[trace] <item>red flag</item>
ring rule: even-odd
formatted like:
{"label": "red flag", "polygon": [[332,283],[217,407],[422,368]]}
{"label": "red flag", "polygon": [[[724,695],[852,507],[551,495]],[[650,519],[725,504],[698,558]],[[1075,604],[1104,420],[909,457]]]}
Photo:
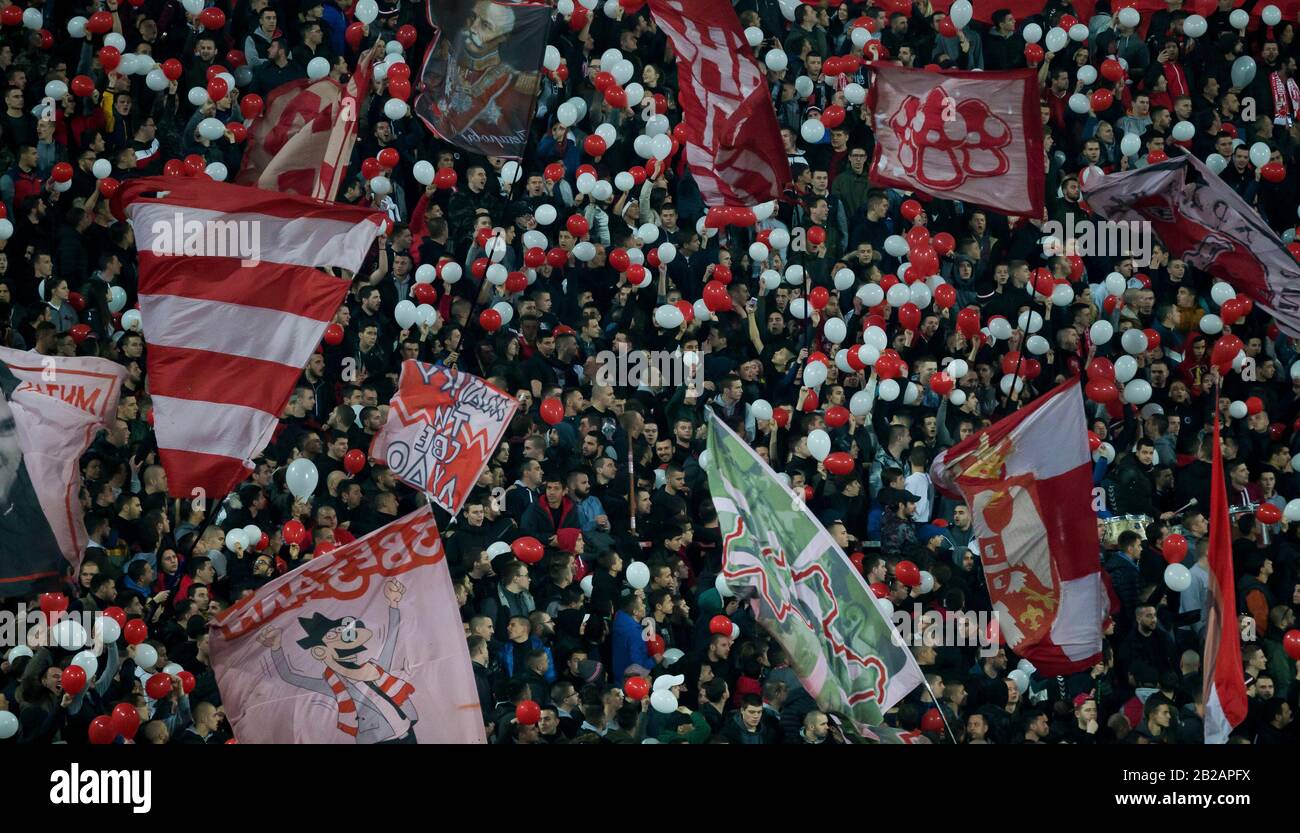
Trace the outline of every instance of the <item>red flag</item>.
{"label": "red flag", "polygon": [[1206,640],[1203,655],[1203,702],[1205,706],[1204,736],[1207,743],[1226,743],[1231,730],[1243,721],[1247,713],[1247,695],[1244,681],[1232,554],[1231,530],[1220,440],[1220,419],[1216,408],[1214,427],[1208,563],[1209,580],[1206,601]]}
{"label": "red flag", "polygon": [[671,40],[679,68],[679,98],[686,134],[684,154],[707,206],[752,206],[779,198],[791,177],[765,75],[754,59],[731,3],[726,0],[650,0],[649,7],[654,19]]}
{"label": "red flag", "polygon": [[1100,661],[1102,643],[1102,623],[1109,605],[1103,580],[1095,518],[1090,511],[1093,472],[1078,378],[1067,382],[1008,417],[942,453],[934,462],[931,473],[935,483],[950,492],[961,492],[969,506],[992,601],[1007,645],[1047,675],[1065,675],[1086,669]]}
{"label": "red flag", "polygon": [[140,254],[139,295],[158,443],[172,496],[193,497],[197,488],[212,497],[223,495],[252,468],[252,457],[268,445],[281,413],[309,357],[346,294],[349,282],[319,271],[324,266],[356,272],[387,219],[374,211],[200,179],[167,177],[127,180],[113,198],[114,211],[131,217]]}
{"label": "red flag", "polygon": [[389,466],[397,478],[427,493],[433,501],[453,515],[458,512],[493,454],[518,406],[517,401],[476,376],[450,368],[408,360],[403,363],[398,390],[391,401],[387,422],[374,438],[370,452],[371,459]]}
{"label": "red flag", "polygon": [[1153,232],[1172,254],[1232,285],[1278,321],[1279,328],[1293,337],[1300,336],[1300,268],[1279,237],[1242,198],[1194,156],[1187,155],[1133,171],[1106,176],[1084,188],[1086,200],[1095,215],[1112,221],[1149,222]]}
{"label": "red flag", "polygon": [[358,117],[369,94],[376,46],[359,58],[355,71],[345,86],[328,77],[315,81],[300,79],[277,87],[268,96],[263,113],[251,123],[242,167],[235,182],[277,192],[333,200],[343,179],[356,137]]}
{"label": "red flag", "polygon": [[918,191],[941,199],[961,200],[1036,219],[1045,217],[1045,183],[1043,134],[1040,122],[1036,73],[1031,70],[992,72],[935,72],[878,65],[866,108],[875,114],[876,147],[870,175],[871,184]]}
{"label": "red flag", "polygon": [[442,543],[429,506],[347,545],[320,556],[270,583],[224,612],[211,626],[210,653],[222,699],[238,741],[248,743],[485,743],[485,736],[473,673]]}

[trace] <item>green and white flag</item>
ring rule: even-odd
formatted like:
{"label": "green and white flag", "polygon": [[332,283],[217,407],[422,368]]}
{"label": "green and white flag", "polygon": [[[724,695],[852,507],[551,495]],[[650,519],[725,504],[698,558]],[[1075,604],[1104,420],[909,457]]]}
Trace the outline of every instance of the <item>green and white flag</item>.
{"label": "green and white flag", "polygon": [[924,681],[922,671],[876,602],[875,596],[848,558],[799,497],[781,483],[770,467],[738,436],[713,415],[709,417],[707,477],[723,536],[723,574],[729,587],[741,598],[756,601],[759,623],[783,646],[804,686],[822,710],[849,720],[863,737],[908,741],[896,732],[870,729],[881,723],[885,712]]}

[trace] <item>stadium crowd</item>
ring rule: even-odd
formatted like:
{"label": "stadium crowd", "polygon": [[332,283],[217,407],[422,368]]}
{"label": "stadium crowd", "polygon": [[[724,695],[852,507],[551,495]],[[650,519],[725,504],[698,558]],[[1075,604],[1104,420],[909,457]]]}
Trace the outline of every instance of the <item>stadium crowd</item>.
{"label": "stadium crowd", "polygon": [[[1256,306],[1228,321],[1210,278],[1154,241],[1149,262],[1045,252],[1043,222],[1087,219],[1078,180],[1093,165],[1110,174],[1147,165],[1189,121],[1191,154],[1224,156],[1223,179],[1289,241],[1296,223],[1296,23],[1262,24],[1254,3],[1249,28],[1236,29],[1222,0],[1199,39],[1186,36],[1180,0],[1127,27],[1103,0],[1089,20],[1061,22],[1076,9],[1056,0],[1025,20],[1004,9],[959,30],[929,3],[736,1],[742,26],[762,30],[756,55],[772,95],[793,180],[772,217],[751,228],[705,229],[705,202],[679,155],[657,166],[633,151],[644,111],[610,106],[596,86],[618,52],[675,126],[680,119],[674,56],[644,4],[615,2],[551,27],[564,69],[545,72],[518,183],[502,182],[505,159],[470,155],[435,137],[414,116],[390,120],[377,77],[340,201],[380,206],[394,221],[334,319],[343,337],[312,356],[255,471],[230,494],[172,499],[151,427],[147,339],[121,322],[138,298],[133,230],[112,214],[93,167],[107,159],[113,180],[157,174],[189,154],[239,170],[241,129],[209,141],[196,130],[202,117],[241,124],[241,99],[306,75],[309,60],[327,56],[335,80],[347,77],[361,52],[409,23],[419,34],[412,65],[433,37],[422,3],[384,2],[358,45],[343,38],[356,10],[348,0],[222,0],[216,29],[174,0],[53,1],[33,29],[11,4],[0,10],[5,113],[0,119],[0,190],[9,234],[0,243],[0,343],[49,355],[99,355],[129,371],[114,421],[81,460],[81,504],[91,545],[63,587],[73,610],[117,609],[148,624],[147,642],[111,646],[80,695],[60,687],[73,654],[48,646],[0,646],[0,709],[17,717],[6,743],[87,743],[92,720],[122,705],[136,742],[219,743],[231,738],[207,655],[208,623],[231,604],[316,554],[357,539],[421,505],[422,497],[374,462],[353,473],[344,462],[382,427],[403,359],[439,362],[483,376],[521,405],[462,513],[440,518],[489,739],[495,743],[858,743],[851,727],[817,709],[781,649],[740,601],[715,587],[723,541],[700,460],[709,412],[743,436],[805,499],[869,583],[901,610],[939,617],[991,609],[965,506],[937,492],[927,473],[936,454],[1073,376],[1095,377],[1094,358],[1120,359],[1123,332],[1146,331],[1148,348],[1131,356],[1152,393],[1143,407],[1086,403],[1096,452],[1096,506],[1114,598],[1101,664],[1071,677],[1041,677],[1007,651],[937,644],[911,646],[928,682],[887,714],[889,726],[949,743],[944,721],[960,743],[1200,743],[1212,412],[1222,413],[1245,676],[1251,707],[1233,742],[1295,743],[1298,663],[1283,644],[1300,608],[1300,522],[1261,523],[1256,508],[1300,498],[1299,344]],[[921,68],[1001,70],[1028,67],[1025,31],[1084,23],[1088,36],[1039,59],[1047,216],[1031,218],[872,186],[873,124],[844,88],[871,84],[870,63],[834,77],[822,73],[828,59],[855,53],[854,29],[870,30],[877,60]],[[867,300],[897,281],[901,235],[924,225],[956,303],[927,305],[911,330]],[[851,346],[879,324],[905,367],[898,397],[828,419],[876,380],[841,363],[824,327],[842,318]],[[162,91],[101,65],[102,33],[73,37],[64,24],[102,9],[131,52],[183,68]],[[698,378],[602,379],[601,366],[622,351],[698,356]],[[956,324],[964,308],[1016,322],[1027,308],[1045,315],[1037,352],[1022,333],[973,341]],[[491,229],[505,229],[507,269],[536,275],[521,292],[481,279]],[[1174,531],[1187,537],[1191,586],[1179,594],[1166,587],[1161,542]],[[1224,371],[1200,323],[1218,314],[1247,357]],[[373,195],[361,163],[390,148],[400,153],[391,195]],[[284,486],[284,467],[305,456],[321,473],[316,495],[296,500]],[[195,107],[185,95],[219,64],[236,76],[227,97]],[[817,428],[856,463],[849,474],[830,474],[807,446]],[[598,194],[578,180],[585,163],[604,181],[638,166],[634,188]],[[194,677],[156,698],[145,690],[149,677],[172,662]],[[1031,289],[1042,275],[1069,283],[1069,303],[1050,309]],[[437,319],[402,328],[394,312],[408,298],[434,306]],[[526,565],[504,546],[523,535],[544,543],[544,558]],[[46,103],[47,82],[90,76],[95,86]],[[266,535],[245,550],[227,550],[225,531],[253,524]],[[1286,176],[1269,182],[1249,154],[1262,140]],[[929,589],[905,585],[894,570],[906,558],[933,576]],[[618,130],[604,155],[592,158],[583,143],[604,122]],[[1071,95],[1112,91],[1104,111],[1075,112]],[[660,327],[659,307],[684,300],[692,309],[681,326]],[[649,709],[647,691],[669,688],[681,704],[671,715]],[[411,173],[419,159],[456,172],[424,186]],[[802,128],[831,109],[844,118],[812,142]],[[556,113],[571,97],[585,98],[587,114],[567,128]],[[544,234],[551,257],[526,263],[526,233]],[[1234,87],[1233,62],[1244,54],[1256,62],[1251,83]],[[463,267],[460,281],[416,278],[447,261]],[[511,316],[492,333],[479,313],[504,301]],[[819,354],[830,366],[815,392],[801,380]],[[634,560],[648,565],[649,583],[633,591],[625,571]],[[1116,81],[1095,71],[1112,55],[1128,62]],[[726,288],[706,317],[699,303],[714,280]],[[301,544],[286,543],[283,528],[296,519],[310,532]],[[1115,338],[1096,344],[1092,324],[1110,321]],[[954,393],[940,396],[930,381],[949,371]],[[71,163],[71,187],[56,187],[52,171]],[[563,405],[554,425],[540,414],[547,399]],[[788,56],[785,70],[768,70],[771,50]],[[1007,392],[999,380],[1019,372],[1024,384]],[[595,252],[583,261],[573,251],[583,238]]]}

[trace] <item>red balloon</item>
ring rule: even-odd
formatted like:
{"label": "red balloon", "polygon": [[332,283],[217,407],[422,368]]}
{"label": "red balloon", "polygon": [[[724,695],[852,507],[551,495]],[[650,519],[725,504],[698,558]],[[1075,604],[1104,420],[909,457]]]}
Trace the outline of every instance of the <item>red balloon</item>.
{"label": "red balloon", "polygon": [[825,127],[829,129],[833,129],[842,125],[846,117],[846,113],[845,108],[839,105],[832,104],[827,106],[823,112],[820,120]]}
{"label": "red balloon", "polygon": [[693,305],[689,302],[684,300],[675,301],[675,305],[682,314],[685,322],[690,324],[694,319],[694,310]]}
{"label": "red balloon", "polygon": [[922,213],[923,209],[919,201],[912,199],[908,199],[903,202],[900,207],[900,213],[907,221],[911,222]]}
{"label": "red balloon", "polygon": [[1110,360],[1103,357],[1097,357],[1092,360],[1087,367],[1087,371],[1090,377],[1106,380],[1114,380],[1115,376],[1115,370],[1113,364]]}
{"label": "red balloon", "polygon": [[651,688],[649,682],[646,678],[638,676],[633,676],[626,679],[624,685],[624,692],[627,698],[637,703],[650,693]]}
{"label": "red balloon", "polygon": [[68,85],[73,94],[79,97],[88,97],[93,94],[95,87],[94,81],[89,76],[83,75],[76,75]]}
{"label": "red balloon", "polygon": [[791,409],[784,407],[780,407],[773,410],[773,421],[781,428],[787,428],[791,417]]}
{"label": "red balloon", "polygon": [[606,152],[608,148],[605,139],[601,136],[593,133],[587,136],[583,142],[583,148],[587,155],[596,158],[602,157]]}
{"label": "red balloon", "polygon": [[1087,397],[1094,402],[1105,403],[1115,401],[1119,395],[1119,390],[1115,382],[1111,380],[1098,378],[1088,382],[1086,388]]}
{"label": "red balloon", "polygon": [[381,171],[381,167],[377,158],[373,157],[368,157],[362,161],[360,168],[363,176],[368,180],[380,175]]}
{"label": "red balloon", "polygon": [[562,163],[556,162],[548,165],[544,170],[544,178],[554,183],[561,181],[565,176],[565,167]]}
{"label": "red balloon", "polygon": [[350,49],[356,50],[358,49],[365,35],[365,25],[359,21],[355,21],[348,26],[345,31],[345,40]]}
{"label": "red balloon", "polygon": [[232,49],[226,53],[225,59],[232,69],[237,69],[247,63],[246,56],[242,50]]}
{"label": "red balloon", "polygon": [[208,81],[207,86],[208,97],[214,101],[219,101],[227,96],[229,91],[229,87],[225,79],[220,77],[216,77]]}
{"label": "red balloon", "polygon": [[330,323],[325,329],[323,340],[327,345],[336,346],[342,343],[344,336],[344,331],[342,326],[336,323]]}
{"label": "red balloon", "polygon": [[191,176],[196,176],[204,172],[206,167],[206,163],[202,156],[195,154],[189,154],[184,158],[183,163],[186,175]]}
{"label": "red balloon", "polygon": [[1292,629],[1285,634],[1283,638],[1283,646],[1286,653],[1292,660],[1300,660],[1300,630]]}
{"label": "red balloon", "polygon": [[1108,89],[1102,89],[1094,90],[1091,96],[1090,104],[1093,111],[1099,113],[1107,110],[1112,106],[1114,99],[1113,93]]}
{"label": "red balloon", "polygon": [[628,104],[628,97],[625,89],[614,84],[607,87],[604,92],[604,97],[607,105],[617,110],[623,110],[627,108]]}
{"label": "red balloon", "polygon": [[897,579],[904,584],[910,587],[918,587],[921,582],[920,571],[916,564],[908,560],[904,560],[899,562],[895,568],[895,574]]}
{"label": "red balloon", "polygon": [[703,288],[702,297],[706,307],[712,312],[724,311],[731,308],[731,300],[725,286],[717,281],[711,279]]}
{"label": "red balloon", "polygon": [[941,371],[932,375],[929,382],[931,390],[940,396],[947,396],[954,389],[954,381],[950,375],[946,372]]}
{"label": "red balloon", "polygon": [[908,302],[898,309],[898,320],[901,326],[906,330],[911,331],[915,331],[919,325],[921,320],[921,314],[919,309],[915,304]]}
{"label": "red balloon", "polygon": [[819,400],[817,392],[811,389],[807,389],[807,393],[802,406],[802,410],[807,413],[817,410],[819,406]]}
{"label": "red balloon", "polygon": [[112,619],[118,624],[119,629],[123,627],[127,621],[125,613],[122,608],[115,606],[106,608],[103,612],[104,616]]}
{"label": "red balloon", "polygon": [[1260,168],[1261,177],[1266,180],[1272,183],[1281,183],[1286,177],[1286,173],[1285,166],[1279,162],[1268,162]]}
{"label": "red balloon", "polygon": [[288,544],[296,544],[301,545],[306,539],[307,535],[307,531],[304,525],[299,521],[295,519],[285,523],[282,529],[282,538]]}
{"label": "red balloon", "polygon": [[154,674],[147,679],[145,689],[149,697],[155,700],[160,700],[167,696],[172,690],[172,681],[170,675],[160,672]]}
{"label": "red balloon", "polygon": [[40,594],[39,601],[39,605],[42,612],[48,614],[65,612],[68,608],[69,604],[69,598],[63,593],[51,592]]}
{"label": "red balloon", "polygon": [[440,168],[435,172],[434,183],[435,187],[442,190],[449,190],[456,186],[458,179],[458,175],[454,168]]}
{"label": "red balloon", "polygon": [[1016,374],[1021,371],[1022,359],[1021,354],[1017,351],[1010,351],[1001,358],[1001,369],[1004,374]]}
{"label": "red balloon", "polygon": [[564,414],[564,406],[558,398],[550,397],[543,400],[539,407],[539,412],[543,421],[550,425],[555,425],[562,421]]}
{"label": "red balloon", "polygon": [[709,624],[709,630],[711,634],[730,635],[732,630],[732,622],[726,615],[718,614],[711,618]]}
{"label": "red balloon", "polygon": [[557,269],[565,267],[568,261],[568,253],[562,248],[557,246],[551,249],[547,252],[547,264]]}
{"label": "red balloon", "polygon": [[[101,715],[92,719],[88,728],[88,738],[90,743],[96,745],[104,745],[111,744],[119,733],[114,730],[111,719],[105,715]],[[18,8],[12,6],[10,8]]]}
{"label": "red balloon", "polygon": [[236,143],[242,142],[246,139],[247,129],[241,121],[233,121],[226,124],[226,129],[230,132],[232,141]]}
{"label": "red balloon", "polygon": [[343,461],[345,470],[351,475],[355,475],[361,471],[365,465],[365,452],[359,449],[351,449],[345,455]]}
{"label": "red balloon", "polygon": [[100,48],[97,54],[100,63],[107,72],[112,72],[120,65],[121,53],[117,48],[110,46],[105,46]]}
{"label": "red balloon", "polygon": [[122,628],[123,634],[128,644],[133,645],[139,644],[145,640],[148,636],[148,629],[146,624],[143,620],[137,619],[132,619]]}
{"label": "red balloon", "polygon": [[626,249],[620,248],[615,248],[608,253],[607,261],[611,267],[620,272],[625,272],[628,268],[630,264],[630,259]]}
{"label": "red balloon", "polygon": [[140,724],[139,714],[135,706],[125,702],[117,704],[113,709],[110,718],[111,728],[115,735],[120,735],[129,740],[134,738]]}
{"label": "red balloon", "polygon": [[518,704],[515,714],[517,722],[522,725],[534,725],[539,721],[541,713],[540,706],[534,701],[530,700],[526,700]]}
{"label": "red balloon", "polygon": [[1102,441],[1100,437],[1092,431],[1087,431],[1089,452],[1094,453],[1100,448]]}
{"label": "red balloon", "polygon": [[75,696],[82,692],[85,688],[87,681],[87,676],[85,670],[81,667],[77,665],[70,665],[62,671],[60,682],[61,687],[64,693]]}
{"label": "red balloon", "polygon": [[517,539],[511,544],[511,549],[514,555],[521,561],[528,564],[538,563],[544,555],[544,547],[536,537],[526,536]]}
{"label": "red balloon", "polygon": [[1026,44],[1024,51],[1025,58],[1027,63],[1033,65],[1041,63],[1045,56],[1044,48],[1036,43],[1031,44]]}
{"label": "red balloon", "polygon": [[214,30],[222,28],[226,22],[226,18],[224,13],[219,7],[207,7],[200,12],[198,19],[199,23],[205,28],[209,30]]}
{"label": "red balloon", "polygon": [[937,29],[939,34],[946,38],[956,38],[958,34],[957,27],[951,18],[946,17],[938,22]]}
{"label": "red balloon", "polygon": [[85,341],[91,335],[91,329],[88,325],[79,323],[71,328],[70,331],[75,343],[79,345]]}
{"label": "red balloon", "polygon": [[849,474],[855,469],[856,465],[851,455],[846,452],[832,452],[823,460],[823,464],[829,473],[840,476]]}
{"label": "red balloon", "polygon": [[[937,708],[931,708],[922,716],[921,727],[923,732],[942,733],[944,730],[944,720],[940,712]],[[1038,44],[1031,44],[1035,46]]]}
{"label": "red balloon", "polygon": [[882,582],[874,582],[870,584],[870,588],[877,599],[881,599],[886,598],[889,594],[889,588]]}
{"label": "red balloon", "polygon": [[807,242],[812,245],[818,246],[824,243],[826,239],[826,230],[820,226],[813,226],[808,229],[806,234]]}
{"label": "red balloon", "polygon": [[817,286],[812,289],[809,296],[809,302],[814,309],[819,310],[824,309],[829,300],[829,292],[825,287]]}
{"label": "red balloon", "polygon": [[[105,11],[99,11],[91,15],[87,21],[85,29],[93,34],[104,34],[110,31],[113,27],[113,15]],[[14,6],[10,6],[18,12],[18,22],[21,22],[22,12],[21,8]]]}
{"label": "red balloon", "polygon": [[713,279],[724,285],[728,285],[732,282],[733,276],[730,267],[724,264],[715,264],[712,275]]}
{"label": "red balloon", "polygon": [[[978,308],[974,307],[967,307],[959,311],[957,318],[957,327],[960,333],[968,339],[973,338],[980,330],[980,312]],[[941,286],[949,286],[945,284]]]}
{"label": "red balloon", "polygon": [[1166,152],[1162,150],[1153,150],[1147,154],[1147,159],[1149,164],[1157,164],[1168,160],[1168,156]]}
{"label": "red balloon", "polygon": [[1112,82],[1118,82],[1124,77],[1125,71],[1122,65],[1116,58],[1108,58],[1100,64],[1100,73],[1103,77]]}
{"label": "red balloon", "polygon": [[1266,525],[1271,525],[1279,523],[1282,519],[1282,510],[1273,504],[1265,502],[1259,505],[1256,511],[1256,517],[1259,522]]}
{"label": "red balloon", "polygon": [[1260,413],[1264,411],[1264,402],[1258,397],[1253,396],[1246,399],[1245,402],[1249,415]]}
{"label": "red balloon", "polygon": [[647,653],[652,656],[660,656],[666,651],[666,644],[662,636],[657,634],[646,640]]}
{"label": "red balloon", "polygon": [[98,190],[104,197],[111,198],[116,192],[120,186],[120,181],[113,177],[106,177],[98,181]]}
{"label": "red balloon", "polygon": [[[842,406],[833,406],[827,410],[824,419],[827,426],[831,428],[837,428],[847,424],[851,416],[850,410]],[[850,350],[848,355],[853,355],[857,350]]]}
{"label": "red balloon", "polygon": [[180,79],[183,74],[184,70],[183,66],[178,59],[172,58],[163,62],[161,66],[165,76],[170,81],[176,81]]}
{"label": "red balloon", "polygon": [[589,222],[581,215],[576,214],[570,216],[566,222],[566,229],[575,237],[581,238],[587,235],[590,230]]}
{"label": "red balloon", "polygon": [[410,24],[404,24],[396,29],[395,36],[396,40],[401,43],[404,49],[408,49],[416,42],[418,35],[416,28]]}
{"label": "red balloon", "polygon": [[1188,550],[1188,541],[1182,534],[1172,533],[1164,537],[1161,546],[1162,555],[1168,563],[1179,563],[1186,557]]}
{"label": "red balloon", "polygon": [[1147,338],[1148,346],[1149,351],[1158,349],[1161,344],[1160,334],[1153,328],[1148,328],[1143,331]]}
{"label": "red balloon", "polygon": [[1244,344],[1239,337],[1229,334],[1218,338],[1211,350],[1211,362],[1220,369],[1220,371],[1226,373],[1231,367],[1236,355],[1244,349]]}
{"label": "red balloon", "polygon": [[394,148],[384,148],[377,154],[376,158],[382,168],[390,170],[396,168],[400,161],[400,153]]}
{"label": "red balloon", "polygon": [[480,325],[486,332],[495,333],[502,325],[502,318],[499,312],[494,309],[488,309],[481,312],[479,318]]}
{"label": "red balloon", "polygon": [[239,101],[239,108],[241,113],[245,119],[253,119],[260,115],[264,106],[264,102],[261,96],[255,93],[249,93],[241,97]]}
{"label": "red balloon", "polygon": [[188,694],[192,692],[196,684],[196,679],[192,673],[183,670],[178,672],[177,676],[181,682],[183,693]]}
{"label": "red balloon", "polygon": [[933,236],[932,242],[933,247],[938,255],[945,256],[952,252],[955,248],[955,238],[950,234],[946,232],[941,232]]}

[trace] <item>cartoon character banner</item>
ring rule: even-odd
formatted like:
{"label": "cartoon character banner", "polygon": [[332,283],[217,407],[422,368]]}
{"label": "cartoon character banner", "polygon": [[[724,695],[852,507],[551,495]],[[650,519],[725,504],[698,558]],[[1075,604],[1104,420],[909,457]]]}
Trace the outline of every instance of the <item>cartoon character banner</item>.
{"label": "cartoon character banner", "polygon": [[398,479],[427,493],[435,503],[453,515],[457,514],[499,443],[519,404],[516,400],[476,376],[447,367],[408,360],[403,363],[398,391],[391,401],[386,425],[375,436],[370,451],[370,459],[388,466]]}
{"label": "cartoon character banner", "polygon": [[427,53],[421,73],[422,89],[414,104],[415,112],[436,136],[472,153],[516,159],[522,158],[542,81],[541,71],[553,8],[545,4],[500,2],[492,0],[430,0],[427,7],[428,21],[439,30]]}
{"label": "cartoon character banner", "polygon": [[876,145],[869,181],[874,185],[913,190],[941,199],[961,200],[1036,219],[1045,217],[1045,163],[1036,75],[1033,70],[937,73],[882,65],[873,67],[875,77],[867,107],[874,115]]}
{"label": "cartoon character banner", "polygon": [[211,626],[210,652],[219,690],[236,738],[242,743],[338,743],[393,744],[486,742],[471,664],[439,533],[429,506],[314,560],[270,583],[223,613]]}

